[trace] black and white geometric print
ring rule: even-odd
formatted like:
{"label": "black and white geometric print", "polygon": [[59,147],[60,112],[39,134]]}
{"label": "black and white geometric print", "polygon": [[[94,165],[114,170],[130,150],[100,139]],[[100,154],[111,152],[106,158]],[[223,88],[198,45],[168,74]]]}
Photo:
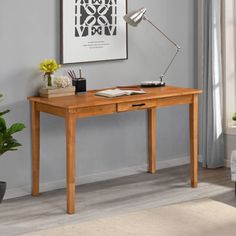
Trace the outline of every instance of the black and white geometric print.
{"label": "black and white geometric print", "polygon": [[117,0],[75,0],[75,37],[82,37],[99,35],[104,36],[113,36],[117,34]]}

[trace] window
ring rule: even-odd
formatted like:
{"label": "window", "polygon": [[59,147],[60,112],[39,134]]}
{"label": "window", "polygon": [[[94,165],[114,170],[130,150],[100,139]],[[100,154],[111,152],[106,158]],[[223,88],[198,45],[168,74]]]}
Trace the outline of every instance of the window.
{"label": "window", "polygon": [[222,42],[223,48],[222,52],[223,60],[223,66],[224,88],[224,110],[225,118],[224,116],[225,124],[225,133],[227,134],[236,135],[236,128],[235,124],[232,120],[233,113],[236,112],[236,72],[235,67],[236,59],[235,61],[236,49],[236,40],[235,29],[236,31],[235,17],[236,13],[235,2],[234,0],[223,0],[222,25]]}

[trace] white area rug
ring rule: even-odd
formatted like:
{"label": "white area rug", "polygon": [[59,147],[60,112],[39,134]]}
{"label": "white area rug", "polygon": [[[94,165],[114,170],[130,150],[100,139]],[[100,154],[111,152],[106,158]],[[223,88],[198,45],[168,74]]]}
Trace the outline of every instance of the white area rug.
{"label": "white area rug", "polygon": [[66,225],[63,227],[46,230],[24,235],[31,236],[236,236],[236,208],[230,206],[219,202],[208,199],[204,199],[202,200],[194,201],[157,208],[128,214],[81,223],[80,224]]}

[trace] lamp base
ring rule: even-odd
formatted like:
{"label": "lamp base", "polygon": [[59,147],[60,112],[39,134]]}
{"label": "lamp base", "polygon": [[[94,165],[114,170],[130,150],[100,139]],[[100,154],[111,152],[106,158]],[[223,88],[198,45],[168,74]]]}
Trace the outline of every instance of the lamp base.
{"label": "lamp base", "polygon": [[165,82],[161,81],[142,81],[141,83],[141,87],[164,87],[166,85]]}

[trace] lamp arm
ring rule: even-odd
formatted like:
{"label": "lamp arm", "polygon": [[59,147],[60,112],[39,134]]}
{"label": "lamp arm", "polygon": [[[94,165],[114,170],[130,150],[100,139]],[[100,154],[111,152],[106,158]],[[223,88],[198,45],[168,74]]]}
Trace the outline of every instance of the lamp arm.
{"label": "lamp arm", "polygon": [[165,76],[169,69],[176,57],[180,50],[180,46],[177,44],[172,40],[161,30],[149,20],[146,16],[145,14],[143,17],[143,19],[147,21],[157,30],[172,44],[175,46],[176,50],[176,51],[173,57],[170,62],[166,68],[164,72],[160,77],[162,83],[162,81],[164,76]]}
{"label": "lamp arm", "polygon": [[160,77],[161,83],[163,81],[163,77],[165,76],[169,69],[176,57],[179,52],[180,49],[178,47],[173,57],[167,67],[164,72]]}

